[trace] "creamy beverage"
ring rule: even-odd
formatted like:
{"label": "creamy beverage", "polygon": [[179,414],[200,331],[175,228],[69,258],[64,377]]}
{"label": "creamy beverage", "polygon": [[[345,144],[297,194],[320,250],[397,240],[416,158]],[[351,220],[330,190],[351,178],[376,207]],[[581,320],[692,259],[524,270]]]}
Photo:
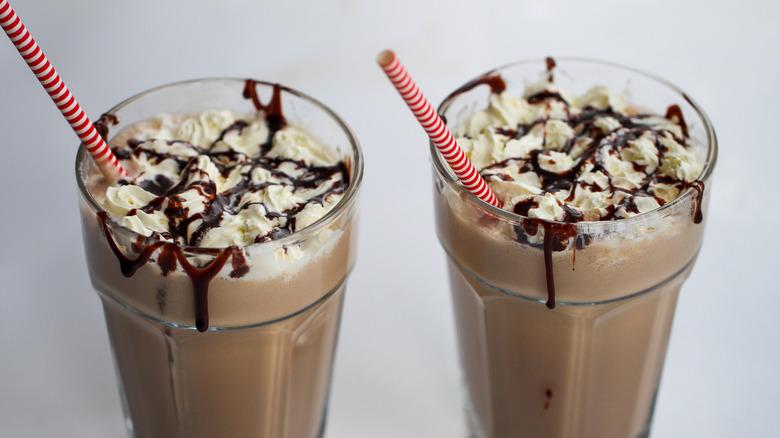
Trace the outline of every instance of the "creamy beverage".
{"label": "creamy beverage", "polygon": [[311,438],[323,435],[328,390],[347,275],[355,261],[357,195],[362,175],[362,157],[355,137],[337,116],[316,101],[283,86],[247,80],[216,79],[180,83],[155,89],[131,99],[110,110],[97,124],[131,177],[109,184],[81,148],[77,162],[84,241],[91,279],[102,300],[129,434],[135,437],[278,437]]}
{"label": "creamy beverage", "polygon": [[702,241],[710,175],[715,158],[715,135],[705,115],[687,96],[667,83],[635,71],[604,63],[573,60],[557,62],[551,60],[510,65],[487,73],[454,92],[439,109],[459,142],[503,205],[501,210],[478,200],[460,186],[434,150],[435,204],[438,235],[447,254],[469,424],[474,437],[628,438],[647,437],[679,290],[692,268]]}

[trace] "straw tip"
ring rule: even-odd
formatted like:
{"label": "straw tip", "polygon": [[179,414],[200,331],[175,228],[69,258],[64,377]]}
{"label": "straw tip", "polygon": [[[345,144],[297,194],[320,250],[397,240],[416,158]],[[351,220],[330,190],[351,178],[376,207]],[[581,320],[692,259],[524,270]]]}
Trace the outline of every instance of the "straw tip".
{"label": "straw tip", "polygon": [[395,57],[395,55],[393,51],[389,50],[384,50],[378,55],[377,60],[378,64],[383,67],[388,65],[392,62]]}

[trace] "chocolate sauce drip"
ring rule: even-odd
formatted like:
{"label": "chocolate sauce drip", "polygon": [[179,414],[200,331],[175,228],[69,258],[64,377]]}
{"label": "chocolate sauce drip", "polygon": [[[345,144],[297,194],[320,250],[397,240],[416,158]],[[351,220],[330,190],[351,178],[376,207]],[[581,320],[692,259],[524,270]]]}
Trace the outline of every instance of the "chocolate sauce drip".
{"label": "chocolate sauce drip", "polygon": [[480,85],[489,85],[492,94],[499,94],[506,89],[506,84],[502,77],[498,74],[486,74],[471,81],[456,90],[447,97],[441,105],[445,105],[450,100],[458,95],[466,92]]}
{"label": "chocolate sauce drip", "polygon": [[546,304],[547,309],[553,309],[556,305],[555,287],[554,278],[552,253],[555,251],[562,251],[567,245],[569,238],[575,238],[577,234],[577,227],[572,223],[553,222],[543,221],[541,223],[545,233],[543,247],[545,266],[546,281],[548,298]]}
{"label": "chocolate sauce drip", "polygon": [[559,93],[545,89],[530,96],[527,99],[529,103],[534,104],[550,99],[557,100],[567,105],[570,105]]}
{"label": "chocolate sauce drip", "polygon": [[543,411],[545,411],[549,409],[553,393],[551,388],[547,388],[545,391],[545,402],[543,406]]}
{"label": "chocolate sauce drip", "polygon": [[[195,326],[198,331],[203,332],[209,328],[208,289],[210,282],[224,266],[228,258],[233,258],[233,270],[231,277],[243,275],[247,270],[243,252],[240,248],[232,247],[218,249],[210,248],[195,248],[190,250],[197,254],[207,255],[213,257],[211,261],[203,267],[199,268],[191,264],[182,250],[179,246],[169,242],[159,241],[140,247],[139,253],[135,259],[124,254],[119,248],[110,231],[107,223],[108,217],[106,212],[100,210],[97,215],[109,246],[119,262],[120,270],[125,277],[131,277],[140,268],[150,261],[153,254],[158,253],[156,261],[160,266],[164,276],[176,269],[177,262],[188,276],[193,287],[194,299]],[[162,312],[165,304],[165,295],[164,291],[158,291],[158,304]]]}
{"label": "chocolate sauce drip", "polygon": [[196,268],[189,262],[181,249],[177,247],[176,252],[177,258],[183,269],[189,277],[193,287],[195,307],[194,308],[196,329],[200,332],[205,332],[209,326],[208,287],[210,282],[218,273],[236,248],[226,248],[221,250],[218,255],[202,268]]}
{"label": "chocolate sauce drip", "polygon": [[[540,227],[544,230],[542,248],[544,257],[547,294],[546,306],[552,310],[556,305],[556,298],[553,265],[553,252],[562,251],[568,247],[570,239],[575,239],[575,248],[584,243],[577,241],[577,228],[575,222],[580,220],[579,212],[564,208],[564,215],[560,223],[541,219],[524,217],[521,224],[516,231],[519,241],[534,246],[539,246],[530,242],[527,236],[536,236]],[[530,210],[538,207],[538,202],[531,198],[515,205],[513,212],[522,216],[527,216]]]}
{"label": "chocolate sauce drip", "polygon": [[93,124],[97,131],[104,141],[108,142],[108,135],[110,126],[113,126],[119,123],[119,119],[116,115],[105,113],[95,122]]}
{"label": "chocolate sauce drip", "polygon": [[548,298],[546,302],[546,307],[549,309],[553,309],[556,305],[554,276],[552,255],[553,251],[553,246],[557,236],[553,233],[549,227],[544,227],[545,232],[544,236],[543,253],[544,254],[545,270],[546,283]]}
{"label": "chocolate sauce drip", "polygon": [[120,264],[120,272],[126,277],[131,277],[138,269],[144,265],[158,248],[165,246],[167,242],[159,241],[143,247],[138,256],[134,259],[129,258],[121,252],[113,239],[107,225],[108,214],[103,211],[99,211],[97,215],[110,247],[116,256]]}
{"label": "chocolate sauce drip", "polygon": [[704,192],[705,186],[703,182],[699,180],[691,182],[689,186],[696,190],[696,203],[694,213],[694,223],[699,224],[703,221],[702,206]]}
{"label": "chocolate sauce drip", "polygon": [[177,266],[177,256],[176,251],[177,247],[173,245],[164,245],[160,250],[157,257],[157,264],[160,266],[163,276],[167,276],[167,274],[175,270]]}
{"label": "chocolate sauce drip", "polygon": [[243,276],[248,273],[249,269],[244,252],[239,249],[240,248],[233,247],[232,258],[231,256],[232,270],[230,276],[233,278],[239,278]]}
{"label": "chocolate sauce drip", "polygon": [[668,107],[666,112],[665,117],[669,119],[676,120],[679,125],[680,125],[684,138],[688,138],[689,136],[687,125],[684,118],[681,108],[677,104],[673,104]]}
{"label": "chocolate sauce drip", "polygon": [[548,57],[545,59],[548,78],[548,82],[552,83],[553,81],[554,83],[554,76],[553,72],[555,67],[556,67],[556,63],[552,57]]}
{"label": "chocolate sauce drip", "polygon": [[269,127],[272,133],[270,137],[272,138],[272,134],[279,130],[283,129],[287,124],[286,119],[283,114],[282,109],[281,93],[282,89],[281,85],[277,84],[273,84],[273,91],[271,99],[267,105],[263,104],[258,97],[256,88],[257,82],[251,79],[246,79],[243,93],[243,97],[251,100],[254,106],[258,112],[263,111]]}

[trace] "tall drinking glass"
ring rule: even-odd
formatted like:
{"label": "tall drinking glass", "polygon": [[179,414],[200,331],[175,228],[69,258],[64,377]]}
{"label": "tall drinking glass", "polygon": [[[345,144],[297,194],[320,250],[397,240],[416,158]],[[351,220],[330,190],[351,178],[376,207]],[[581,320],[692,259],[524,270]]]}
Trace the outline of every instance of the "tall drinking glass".
{"label": "tall drinking glass", "polygon": [[[344,122],[326,106],[299,92],[279,85],[252,81],[259,99],[270,102],[276,92],[286,121],[308,131],[346,162],[350,183],[340,202],[319,221],[287,236],[241,248],[215,249],[165,244],[127,229],[103,211],[93,191],[92,178],[99,173],[82,145],[76,163],[84,244],[90,278],[103,304],[128,434],[138,438],[196,438],[200,437],[263,438],[315,438],[323,435],[331,372],[347,278],[355,260],[358,201],[364,162],[357,140]],[[111,133],[161,114],[190,115],[211,109],[227,108],[241,115],[256,112],[253,101],[241,95],[248,83],[238,79],[205,79],[167,85],[134,96],[108,111]]]}
{"label": "tall drinking glass", "polygon": [[[557,224],[553,222],[542,223],[483,203],[462,187],[433,146],[434,199],[437,231],[447,259],[464,385],[465,406],[472,436],[480,438],[632,438],[647,437],[679,291],[691,271],[702,242],[712,170],[716,159],[716,138],[708,117],[685,93],[662,79],[639,71],[603,62],[574,59],[556,59],[555,83],[576,96],[599,84],[629,94],[631,102],[660,115],[673,103],[681,108],[694,148],[705,163],[697,185],[656,210],[625,219]],[[525,86],[536,83],[545,71],[545,59],[512,64],[487,73],[451,95],[438,111],[453,129],[465,116],[486,108],[491,89],[483,78],[500,74],[509,92],[522,97]],[[572,231],[572,243],[562,250],[546,251],[543,245],[528,243],[559,225]],[[549,309],[549,279],[554,280],[555,308]],[[702,214],[704,220],[697,224],[696,216]]]}

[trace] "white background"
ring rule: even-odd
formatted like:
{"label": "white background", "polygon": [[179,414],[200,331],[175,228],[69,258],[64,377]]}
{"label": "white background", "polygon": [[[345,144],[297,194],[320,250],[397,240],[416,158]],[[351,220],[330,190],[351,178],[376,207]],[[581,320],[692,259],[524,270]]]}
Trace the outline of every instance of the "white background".
{"label": "white background", "polygon": [[[365,150],[366,174],[363,189],[359,261],[349,284],[333,384],[327,436],[338,438],[422,437],[465,438],[450,304],[443,255],[434,236],[427,138],[374,61],[384,48],[394,48],[433,103],[472,77],[490,68],[523,58],[564,55],[603,58],[653,72],[678,85],[703,106],[716,126],[720,149],[704,247],[680,299],[654,421],[654,437],[771,437],[780,432],[780,291],[776,281],[780,243],[778,105],[780,101],[780,3],[774,0],[646,1],[590,0],[455,1],[183,1],[13,0],[13,6],[89,115],[94,118],[124,98],[151,87],[178,80],[212,76],[250,77],[284,83],[327,103],[351,125]],[[80,235],[73,165],[77,139],[8,40],[0,43],[0,437],[121,438],[123,427],[101,307],[87,277]]]}

